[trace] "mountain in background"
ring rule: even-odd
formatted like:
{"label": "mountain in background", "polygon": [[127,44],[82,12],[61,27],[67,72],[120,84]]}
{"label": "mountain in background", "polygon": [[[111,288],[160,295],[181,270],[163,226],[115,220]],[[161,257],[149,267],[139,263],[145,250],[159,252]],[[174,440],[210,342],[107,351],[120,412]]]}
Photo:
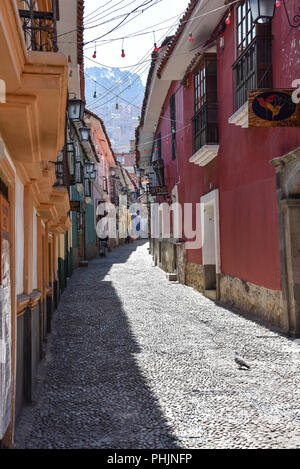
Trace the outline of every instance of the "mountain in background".
{"label": "mountain in background", "polygon": [[[115,68],[110,68],[93,67],[86,69],[85,84],[85,88],[87,108],[96,114],[103,120],[114,150],[118,153],[129,151],[130,145],[130,140],[135,140],[135,129],[139,124],[138,118],[140,114],[144,96],[144,86],[139,75],[135,74]],[[97,98],[93,97],[96,90]],[[115,96],[120,94],[120,97]]]}

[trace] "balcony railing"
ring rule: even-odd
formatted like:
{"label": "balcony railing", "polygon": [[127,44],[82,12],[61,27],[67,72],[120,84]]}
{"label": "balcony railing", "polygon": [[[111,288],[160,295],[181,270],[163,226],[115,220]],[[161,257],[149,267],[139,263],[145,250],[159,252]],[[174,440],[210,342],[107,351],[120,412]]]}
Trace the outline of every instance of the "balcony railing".
{"label": "balcony railing", "polygon": [[254,39],[244,51],[233,65],[234,79],[234,96],[235,100],[234,104],[236,112],[248,99],[248,90],[253,89],[267,89],[272,87],[272,36],[257,36]]}
{"label": "balcony railing", "polygon": [[193,120],[194,140],[194,152],[196,152],[205,145],[210,144],[219,144],[218,118],[218,105],[211,103],[212,104],[205,103],[201,108],[198,113],[194,116]]}
{"label": "balcony railing", "polygon": [[164,161],[161,159],[159,159],[152,162],[152,168],[156,177],[156,180],[159,186],[162,187],[165,185],[164,171],[165,169]]}
{"label": "balcony railing", "polygon": [[58,4],[57,0],[52,0],[52,11],[38,11],[38,0],[25,0],[24,4],[27,8],[23,10],[19,10],[26,46],[28,51],[53,52],[58,52],[57,37],[57,26]]}
{"label": "balcony railing", "polygon": [[58,186],[69,187],[71,183],[71,177],[68,162],[68,156],[66,146],[65,146],[58,156],[57,161],[55,164],[56,180],[54,186]]}

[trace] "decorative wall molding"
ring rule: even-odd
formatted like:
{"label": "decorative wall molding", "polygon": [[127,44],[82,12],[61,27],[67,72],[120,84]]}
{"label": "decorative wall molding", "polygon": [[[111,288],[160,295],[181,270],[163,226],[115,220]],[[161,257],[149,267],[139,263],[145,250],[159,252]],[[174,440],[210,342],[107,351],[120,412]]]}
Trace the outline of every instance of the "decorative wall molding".
{"label": "decorative wall molding", "polygon": [[231,124],[242,127],[243,128],[247,128],[249,127],[248,108],[248,102],[247,102],[242,106],[228,119],[228,123]]}
{"label": "decorative wall molding", "polygon": [[219,149],[219,145],[216,145],[208,144],[203,146],[189,159],[190,163],[193,163],[200,166],[205,166],[209,163],[218,155]]}

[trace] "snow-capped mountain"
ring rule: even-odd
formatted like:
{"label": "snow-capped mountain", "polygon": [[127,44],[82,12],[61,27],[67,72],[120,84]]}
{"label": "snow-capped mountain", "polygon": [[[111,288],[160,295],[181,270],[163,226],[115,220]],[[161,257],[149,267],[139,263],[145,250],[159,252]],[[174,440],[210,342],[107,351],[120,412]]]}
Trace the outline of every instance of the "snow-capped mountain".
{"label": "snow-capped mountain", "polygon": [[86,98],[87,108],[99,116],[104,122],[113,147],[117,153],[128,150],[130,141],[135,138],[135,129],[137,126],[144,95],[144,87],[141,79],[139,75],[135,74],[115,68],[108,69],[104,68],[92,67],[94,68],[87,68],[85,72]]}

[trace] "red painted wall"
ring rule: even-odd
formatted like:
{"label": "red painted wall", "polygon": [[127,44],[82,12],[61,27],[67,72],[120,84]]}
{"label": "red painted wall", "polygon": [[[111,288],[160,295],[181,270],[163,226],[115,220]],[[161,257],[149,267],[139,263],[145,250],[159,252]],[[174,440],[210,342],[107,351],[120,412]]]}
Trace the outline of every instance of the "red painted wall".
{"label": "red painted wall", "polygon": [[[220,223],[221,265],[222,273],[245,280],[264,287],[277,290],[281,288],[275,170],[270,163],[271,159],[281,156],[300,145],[300,129],[244,129],[228,123],[228,118],[234,113],[233,106],[232,65],[235,59],[234,20],[222,34],[225,40],[225,50],[218,48],[218,88],[220,149],[218,157],[204,168],[190,163],[189,158],[193,155],[192,136],[192,128],[188,128],[194,113],[193,83],[190,75],[188,88],[184,88],[179,82],[173,82],[162,109],[162,117],[158,125],[157,136],[160,131],[163,137],[171,132],[169,101],[172,94],[176,93],[177,141],[177,159],[172,161],[171,137],[169,145],[162,141],[162,153],[166,168],[165,174],[170,194],[177,181],[179,185],[179,202],[199,204],[201,196],[218,187],[220,195]],[[283,8],[277,10],[273,25],[273,88],[291,88],[293,79],[300,78],[300,31],[291,29],[288,24]],[[192,250],[187,252],[187,262],[202,263],[202,250]]]}
{"label": "red painted wall", "polygon": [[[235,57],[234,34],[234,21],[224,31],[225,45],[224,51],[218,49],[218,85],[220,141],[219,164],[220,214],[221,258],[222,272],[271,289],[281,289],[277,208],[275,170],[270,163],[271,159],[281,156],[300,145],[300,129],[258,129],[245,129],[228,124],[228,118],[233,114],[232,65]],[[300,32],[292,30],[288,25],[283,9],[277,11],[273,24],[273,88],[291,88],[292,80],[300,75],[299,49],[291,52],[291,43],[297,35],[298,44],[300,39]]]}

